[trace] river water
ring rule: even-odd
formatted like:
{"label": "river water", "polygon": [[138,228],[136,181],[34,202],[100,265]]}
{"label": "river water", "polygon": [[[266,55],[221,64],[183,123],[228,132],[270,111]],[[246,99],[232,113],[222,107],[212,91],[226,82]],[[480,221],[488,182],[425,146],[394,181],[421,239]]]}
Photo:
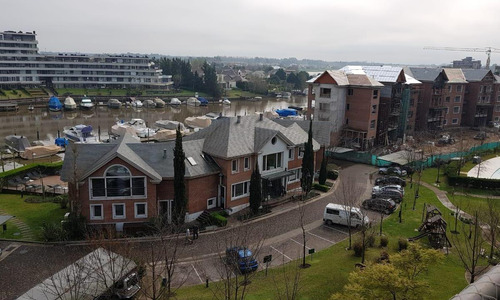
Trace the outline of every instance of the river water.
{"label": "river water", "polygon": [[[29,111],[26,106],[21,106],[17,112],[0,112],[0,137],[14,134],[26,136],[30,142],[37,139],[37,132],[41,140],[57,138],[58,130],[62,136],[65,127],[83,124],[93,126],[96,135],[99,127],[103,134],[110,131],[111,126],[119,120],[127,121],[133,118],[140,118],[145,120],[150,127],[154,127],[155,120],[171,120],[183,122],[187,117],[204,115],[211,112],[225,116],[248,115],[256,112],[269,111],[290,106],[307,106],[307,96],[293,96],[289,99],[279,98],[265,98],[259,101],[241,100],[231,100],[231,106],[217,103],[211,103],[205,107],[196,107],[184,105],[177,107],[170,107],[150,109],[145,108],[137,109],[132,108],[110,109],[105,106],[97,106],[93,111],[85,111],[77,110],[73,111],[49,112],[46,107],[37,107],[33,111]],[[0,144],[5,144],[2,137]]]}

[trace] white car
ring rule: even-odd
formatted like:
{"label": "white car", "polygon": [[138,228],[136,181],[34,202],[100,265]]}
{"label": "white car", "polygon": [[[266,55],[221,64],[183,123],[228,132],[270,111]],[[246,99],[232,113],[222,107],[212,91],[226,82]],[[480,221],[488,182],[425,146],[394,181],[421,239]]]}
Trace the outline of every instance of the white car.
{"label": "white car", "polygon": [[376,193],[377,194],[383,191],[390,190],[396,190],[400,192],[404,195],[405,194],[404,187],[403,189],[400,185],[392,184],[393,185],[375,186],[372,189],[372,193]]}
{"label": "white car", "polygon": [[[348,216],[348,211],[344,205],[329,203],[325,208],[323,220],[327,225],[338,224],[348,226],[349,221]],[[363,220],[363,215],[360,209],[356,207],[351,207],[350,210],[351,211],[350,216],[350,223],[351,227],[358,227],[363,224],[365,225],[369,223],[369,218],[365,215]]]}

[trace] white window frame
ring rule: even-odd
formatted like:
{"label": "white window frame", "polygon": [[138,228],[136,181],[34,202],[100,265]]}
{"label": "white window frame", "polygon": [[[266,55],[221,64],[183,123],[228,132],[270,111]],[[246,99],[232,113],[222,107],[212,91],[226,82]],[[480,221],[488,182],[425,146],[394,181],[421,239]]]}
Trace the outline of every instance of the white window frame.
{"label": "white window frame", "polygon": [[[134,216],[136,219],[143,218],[147,218],[148,212],[147,202],[135,202],[134,205]],[[145,214],[142,215],[138,215],[137,210],[138,210],[136,206],[140,204],[144,204],[145,206]]]}
{"label": "white window frame", "polygon": [[445,109],[446,113],[444,114],[449,114],[449,107],[446,107]]}
{"label": "white window frame", "polygon": [[[455,96],[454,99],[454,103],[460,103],[461,101],[461,96]],[[458,102],[457,100],[458,97]]]}
{"label": "white window frame", "polygon": [[457,93],[458,92],[462,92],[463,88],[463,86],[461,85],[457,85],[456,88]]}
{"label": "white window frame", "polygon": [[244,170],[250,170],[251,168],[251,166],[250,157],[244,157]]}
{"label": "white window frame", "polygon": [[[133,176],[129,168],[121,164],[112,164],[104,171],[103,176],[89,177],[88,179],[89,199],[92,200],[120,199],[147,199],[147,176]],[[118,166],[126,168],[129,173],[130,185],[130,196],[126,195],[124,196],[107,196],[108,192],[107,182],[106,178],[121,177],[126,177],[124,176],[106,176],[106,174],[110,168],[115,167],[113,166]],[[92,180],[95,179],[104,179],[104,184],[105,196],[93,196],[93,191]],[[133,178],[144,178],[144,195],[133,195]]]}
{"label": "white window frame", "polygon": [[[284,165],[283,158],[283,152],[277,152],[275,153],[271,153],[263,156],[263,171],[268,171],[275,170],[283,168],[283,163]],[[276,166],[272,169],[268,169],[268,166],[267,157],[271,156],[274,155],[275,157]]]}
{"label": "white window frame", "polygon": [[[239,167],[239,163],[238,159],[235,159],[231,161],[231,172],[234,173],[238,173]],[[236,169],[233,167],[236,166]],[[233,164],[236,163],[235,165]]]}
{"label": "white window frame", "polygon": [[301,173],[302,168],[296,168],[288,171],[295,172],[296,179],[290,180],[290,176],[292,175],[289,175],[287,179],[288,179],[288,184],[294,183],[299,181],[301,180],[302,172]]}
{"label": "white window frame", "polygon": [[293,160],[295,156],[294,154],[295,150],[295,148],[290,148],[288,152],[288,158],[289,160]]}
{"label": "white window frame", "polygon": [[453,114],[459,114],[460,112],[460,106],[454,106],[453,109]]}
{"label": "white window frame", "polygon": [[213,201],[214,204],[211,206],[216,207],[217,205],[217,197],[210,197],[212,198],[208,198],[207,201],[207,209],[209,209],[209,201]]}
{"label": "white window frame", "polygon": [[[231,185],[231,201],[243,198],[249,196],[250,188],[250,181],[244,181],[236,183],[235,183]],[[243,194],[236,196],[235,195],[235,186],[240,184],[243,184]],[[246,192],[245,190],[246,188]]]}
{"label": "white window frame", "polygon": [[[113,219],[125,219],[126,217],[126,207],[125,203],[113,203],[112,206],[112,211]],[[115,207],[119,205],[122,205],[123,207],[123,216],[120,216],[116,215],[115,211]]]}
{"label": "white window frame", "polygon": [[[90,207],[90,220],[103,220],[104,218],[104,213],[103,204],[91,204]],[[95,214],[94,207],[96,207],[99,206],[101,207],[101,215],[100,217],[96,217]]]}
{"label": "white window frame", "polygon": [[458,118],[454,118],[453,120],[452,118],[452,124],[458,124]]}
{"label": "white window frame", "polygon": [[298,157],[299,159],[303,158],[305,149],[305,147],[299,147],[298,150]]}

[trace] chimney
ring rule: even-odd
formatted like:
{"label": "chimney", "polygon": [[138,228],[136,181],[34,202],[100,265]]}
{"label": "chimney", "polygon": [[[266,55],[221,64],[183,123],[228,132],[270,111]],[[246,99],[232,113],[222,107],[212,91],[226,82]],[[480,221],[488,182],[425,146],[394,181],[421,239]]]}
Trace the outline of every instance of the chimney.
{"label": "chimney", "polygon": [[167,149],[163,149],[163,158],[165,159],[167,156]]}
{"label": "chimney", "polygon": [[237,122],[235,123],[239,124],[241,121],[241,117],[239,114],[237,117]]}
{"label": "chimney", "polygon": [[260,113],[259,116],[259,121],[263,121],[263,113]]}

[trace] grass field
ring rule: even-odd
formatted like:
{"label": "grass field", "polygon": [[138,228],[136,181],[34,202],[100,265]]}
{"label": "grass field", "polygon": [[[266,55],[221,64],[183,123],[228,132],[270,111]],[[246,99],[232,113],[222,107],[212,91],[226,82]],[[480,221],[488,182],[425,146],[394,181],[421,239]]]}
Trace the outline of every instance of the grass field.
{"label": "grass field", "polygon": [[[346,251],[347,241],[343,241],[314,255],[314,260],[310,261],[311,267],[301,271],[299,299],[328,299],[330,295],[341,290],[347,280],[349,272],[354,271],[354,264],[360,262],[360,258],[353,256],[352,251]],[[383,222],[383,231],[389,238],[388,253],[395,253],[397,249],[397,241],[400,236],[406,238],[418,235],[416,229],[421,223],[424,201],[434,205],[440,209],[446,219],[451,221],[450,211],[443,207],[432,191],[423,187],[420,188],[420,194],[415,211],[411,210],[413,190],[407,186],[406,199],[403,203],[403,223],[399,223],[397,211]],[[429,282],[429,288],[425,299],[448,299],[465,287],[467,283],[464,278],[464,270],[457,255],[451,250],[450,255],[446,256],[440,265],[432,266],[429,272],[423,275]],[[260,272],[253,277],[251,284],[247,286],[249,292],[246,299],[276,299],[277,286],[283,289],[285,282],[282,275],[283,267],[269,270],[269,275],[266,277],[264,272]],[[203,285],[183,288],[178,291],[177,299],[213,299],[213,292],[217,287],[217,283],[212,283],[208,289]],[[380,254],[381,248],[372,248],[367,251],[367,262],[374,261]],[[419,242],[427,244],[425,237]],[[284,268],[293,267],[293,262]],[[378,233],[378,224],[375,229]]]}
{"label": "grass field", "polygon": [[16,233],[20,233],[20,231],[18,227],[11,221],[13,220],[9,220],[6,224],[7,224],[7,229],[5,232],[2,230],[0,230],[0,238],[9,239],[19,239],[23,238],[22,235],[23,234],[15,235],[13,234]]}
{"label": "grass field", "polygon": [[27,203],[17,194],[0,194],[0,209],[1,209],[8,214],[13,215],[30,227],[37,241],[41,238],[41,227],[44,222],[60,222],[67,211],[66,209],[61,209],[59,204],[50,202],[42,203]]}

